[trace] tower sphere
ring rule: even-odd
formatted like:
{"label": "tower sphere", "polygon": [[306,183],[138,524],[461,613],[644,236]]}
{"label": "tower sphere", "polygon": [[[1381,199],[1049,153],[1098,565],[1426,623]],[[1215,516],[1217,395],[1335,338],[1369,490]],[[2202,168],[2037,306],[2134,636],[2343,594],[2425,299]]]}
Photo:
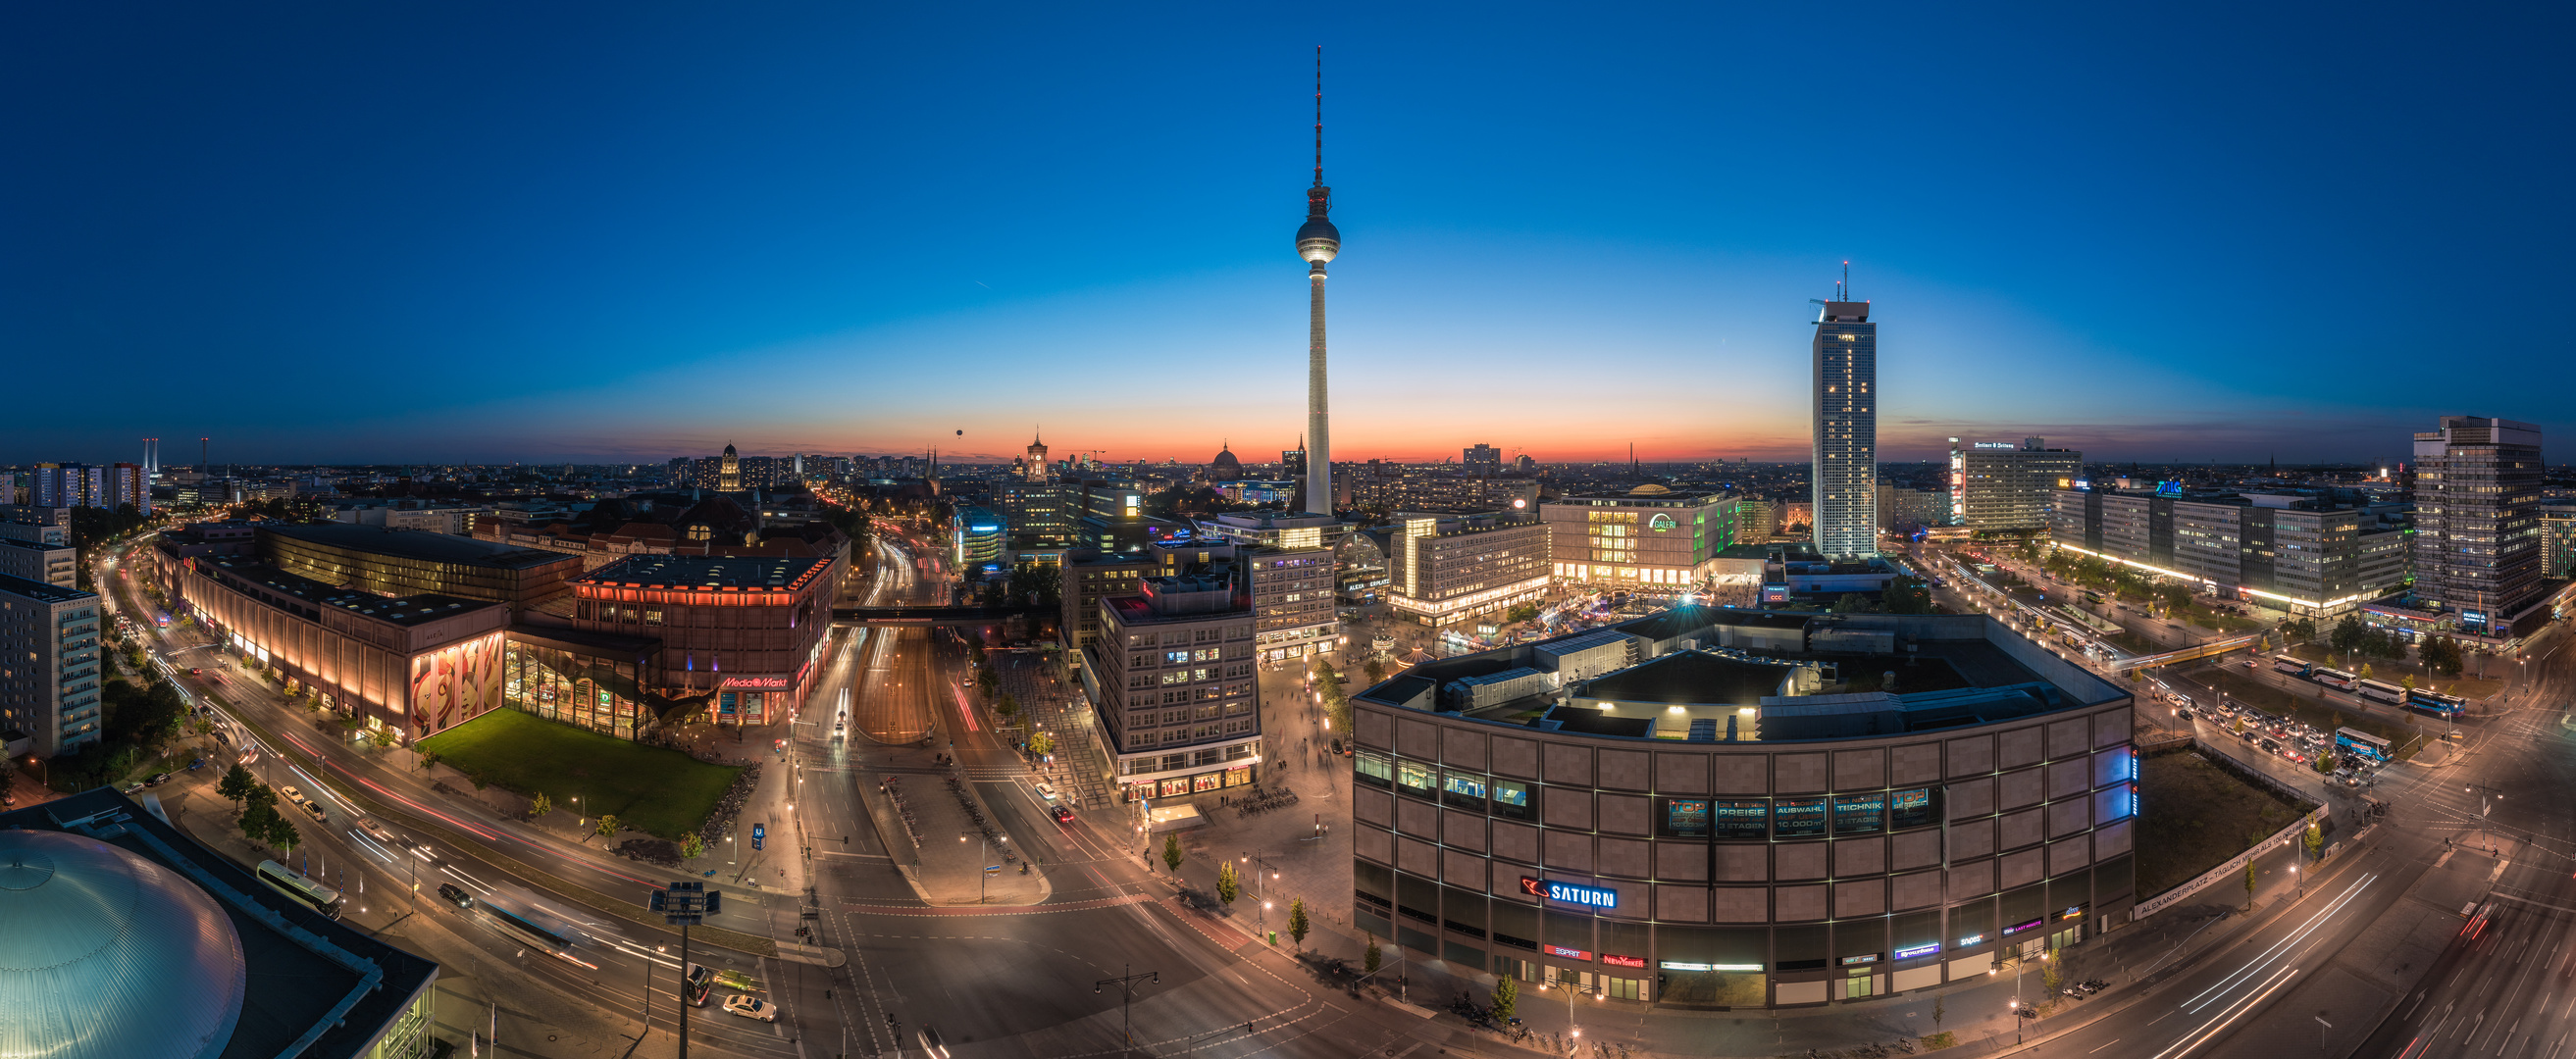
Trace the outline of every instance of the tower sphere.
{"label": "tower sphere", "polygon": [[1320,186],[1309,190],[1310,214],[1308,219],[1299,229],[1296,236],[1297,252],[1302,259],[1315,263],[1329,262],[1337,255],[1340,244],[1338,231],[1325,215],[1329,205],[1329,189]]}

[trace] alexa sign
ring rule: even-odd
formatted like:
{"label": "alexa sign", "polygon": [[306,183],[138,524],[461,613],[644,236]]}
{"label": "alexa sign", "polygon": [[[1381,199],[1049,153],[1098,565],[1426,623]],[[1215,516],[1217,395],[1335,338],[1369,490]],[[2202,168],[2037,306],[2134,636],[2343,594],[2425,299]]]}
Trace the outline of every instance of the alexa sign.
{"label": "alexa sign", "polygon": [[1525,893],[1545,899],[1605,909],[1616,907],[1616,891],[1611,889],[1548,881],[1523,876],[1520,881]]}

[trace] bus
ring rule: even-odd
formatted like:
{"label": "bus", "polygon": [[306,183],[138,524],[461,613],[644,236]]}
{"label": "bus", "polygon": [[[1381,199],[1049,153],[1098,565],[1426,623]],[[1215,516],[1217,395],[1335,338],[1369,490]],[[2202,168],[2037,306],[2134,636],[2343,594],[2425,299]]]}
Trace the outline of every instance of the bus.
{"label": "bus", "polygon": [[2455,719],[2465,711],[2465,698],[2416,688],[2409,695],[2408,708],[2448,719]]}
{"label": "bus", "polygon": [[2271,662],[2277,671],[2303,677],[2309,675],[2312,668],[2311,663],[2287,654],[2274,655]]}
{"label": "bus", "polygon": [[505,932],[568,962],[595,970],[596,965],[579,959],[573,955],[573,942],[522,917],[489,902],[477,902]]}
{"label": "bus", "polygon": [[2087,589],[2083,593],[2084,602],[2088,604],[2099,604],[2103,602],[2103,597],[2099,592]]}
{"label": "bus", "polygon": [[692,1006],[704,1007],[709,1001],[716,976],[713,969],[691,961],[685,965],[682,998]]}
{"label": "bus", "polygon": [[2324,666],[2316,666],[2307,676],[2316,683],[2348,691],[2354,690],[2361,681],[2357,674]]}
{"label": "bus", "polygon": [[341,916],[344,902],[337,894],[295,873],[285,866],[273,860],[264,860],[256,868],[256,875],[272,888],[303,905],[335,920]]}
{"label": "bus", "polygon": [[2386,739],[2350,728],[2338,728],[2334,739],[2339,751],[2376,762],[2389,761],[2390,745]]}
{"label": "bus", "polygon": [[2406,688],[2370,679],[2358,680],[2358,693],[2361,698],[2386,704],[2403,706],[2407,699]]}

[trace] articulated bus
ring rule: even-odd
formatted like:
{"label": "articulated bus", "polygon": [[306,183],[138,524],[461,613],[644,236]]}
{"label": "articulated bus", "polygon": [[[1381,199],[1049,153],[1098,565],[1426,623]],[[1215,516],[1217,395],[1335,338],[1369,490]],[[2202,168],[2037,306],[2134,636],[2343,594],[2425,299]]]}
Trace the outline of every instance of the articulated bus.
{"label": "articulated bus", "polygon": [[2337,730],[2335,736],[2336,746],[2343,752],[2374,761],[2384,762],[2389,760],[2390,743],[2386,739],[2350,728],[2344,727]]}
{"label": "articulated bus", "polygon": [[340,918],[344,902],[337,894],[295,873],[285,866],[273,860],[264,860],[256,868],[256,875],[269,886],[290,898],[332,919]]}
{"label": "articulated bus", "polygon": [[2271,662],[2276,670],[2296,676],[2307,676],[2312,668],[2311,663],[2287,654],[2274,655]]}
{"label": "articulated bus", "polygon": [[2465,708],[2465,698],[2434,692],[2424,689],[2415,689],[2409,695],[2408,708],[2448,719],[2455,719],[2463,713]]}
{"label": "articulated bus", "polygon": [[596,969],[596,965],[579,959],[573,955],[573,941],[541,927],[523,917],[488,902],[477,903],[507,933],[557,957],[584,967]]}
{"label": "articulated bus", "polygon": [[2403,706],[2407,699],[2407,692],[2403,687],[2369,679],[2358,680],[2358,694],[2362,698],[2390,705]]}
{"label": "articulated bus", "polygon": [[2353,673],[2318,665],[2307,676],[2316,683],[2348,691],[2356,690],[2360,682],[2358,675]]}

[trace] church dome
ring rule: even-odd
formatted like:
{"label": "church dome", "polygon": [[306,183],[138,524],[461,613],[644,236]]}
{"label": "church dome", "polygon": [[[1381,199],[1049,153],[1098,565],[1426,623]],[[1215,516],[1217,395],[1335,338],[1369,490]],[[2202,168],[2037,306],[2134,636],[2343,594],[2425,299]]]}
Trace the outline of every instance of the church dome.
{"label": "church dome", "polygon": [[1230,451],[1230,443],[1221,446],[1221,451],[1211,460],[1209,467],[1212,472],[1222,475],[1235,475],[1241,472],[1240,460]]}
{"label": "church dome", "polygon": [[224,1051],[242,1014],[247,970],[240,939],[225,911],[204,890],[176,873],[123,849],[79,834],[12,829],[0,832],[0,1013],[0,1055],[77,1059],[210,1059]]}
{"label": "church dome", "polygon": [[737,450],[733,444],[728,443],[722,452],[722,456],[727,457],[737,457]]}

